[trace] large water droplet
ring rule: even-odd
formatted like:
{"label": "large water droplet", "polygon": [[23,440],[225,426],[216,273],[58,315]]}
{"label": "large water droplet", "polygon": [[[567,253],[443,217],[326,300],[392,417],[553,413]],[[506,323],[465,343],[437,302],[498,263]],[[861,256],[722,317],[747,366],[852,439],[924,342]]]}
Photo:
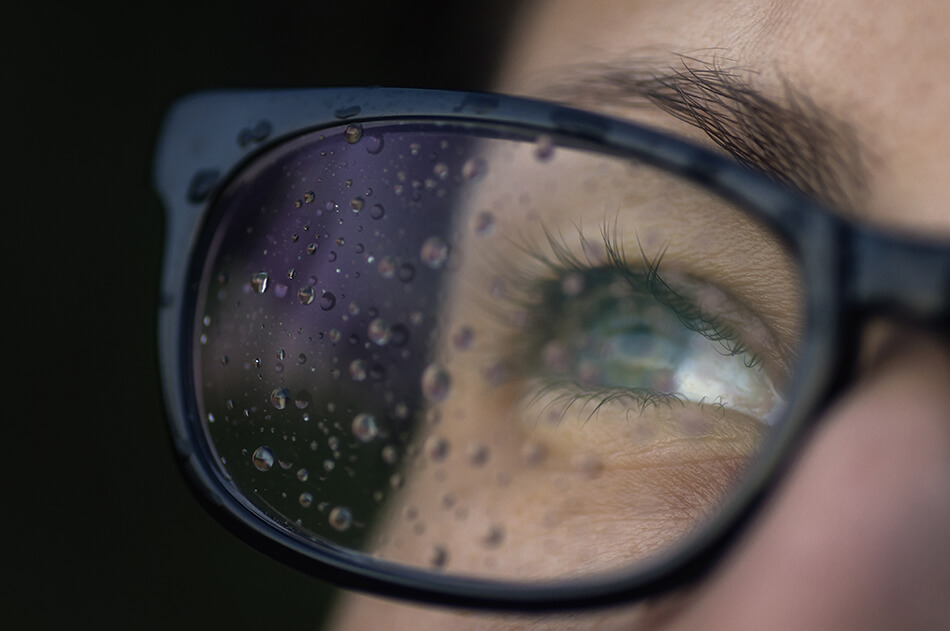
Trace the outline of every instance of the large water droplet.
{"label": "large water droplet", "polygon": [[361,359],[354,359],[349,366],[349,374],[354,381],[361,382],[365,380],[367,376],[367,371],[366,362]]}
{"label": "large water droplet", "polygon": [[484,175],[487,171],[487,163],[484,158],[477,157],[469,159],[465,162],[462,168],[462,176],[467,179],[474,180]]}
{"label": "large water droplet", "polygon": [[252,275],[251,280],[251,284],[255,292],[262,295],[266,290],[268,285],[268,273],[262,271]]}
{"label": "large water droplet", "polygon": [[272,450],[266,446],[260,446],[252,453],[252,465],[258,470],[264,472],[269,471],[273,466],[275,459]]}
{"label": "large water droplet", "polygon": [[336,304],[336,298],[334,294],[330,292],[324,292],[320,299],[320,308],[324,310],[324,311],[328,311],[334,308]]}
{"label": "large water droplet", "polygon": [[329,524],[335,529],[342,532],[348,529],[352,524],[352,515],[349,508],[341,506],[335,506],[330,512],[328,518]]}
{"label": "large water droplet", "polygon": [[389,342],[391,335],[391,330],[389,324],[381,318],[376,318],[370,322],[367,332],[368,337],[375,345],[384,346]]}
{"label": "large water droplet", "polygon": [[439,269],[443,266],[447,259],[449,250],[448,246],[439,236],[431,236],[423,244],[421,248],[420,255],[421,260],[431,269]]}
{"label": "large water droplet", "polygon": [[279,410],[282,410],[286,408],[290,397],[290,393],[286,387],[281,386],[276,388],[271,392],[270,401],[275,408]]}
{"label": "large water droplet", "polygon": [[367,152],[374,155],[381,152],[385,143],[382,136],[368,136],[365,140],[366,148]]}
{"label": "large water droplet", "polygon": [[494,232],[495,226],[495,217],[490,211],[480,211],[475,217],[473,224],[473,228],[476,235],[484,237],[490,236]]}
{"label": "large water droplet", "polygon": [[451,376],[440,364],[432,363],[425,370],[422,377],[421,384],[423,394],[430,400],[434,402],[440,402],[445,400],[449,393],[451,385]]}
{"label": "large water droplet", "polygon": [[315,291],[313,287],[309,286],[304,286],[299,289],[297,293],[297,297],[300,303],[304,305],[309,305],[314,301],[315,295]]}
{"label": "large water droplet", "polygon": [[344,129],[343,136],[347,143],[354,144],[358,142],[363,137],[363,128],[359,123],[349,125]]}
{"label": "large water droplet", "polygon": [[361,413],[354,417],[352,424],[352,431],[355,437],[362,442],[369,442],[378,436],[379,430],[373,415],[366,413]]}
{"label": "large water droplet", "polygon": [[428,437],[425,443],[424,448],[426,455],[432,460],[436,462],[441,462],[447,457],[450,450],[450,444],[444,437],[433,435]]}
{"label": "large water droplet", "polygon": [[382,204],[375,204],[370,211],[370,215],[372,219],[377,220],[382,218],[385,214],[385,210]]}

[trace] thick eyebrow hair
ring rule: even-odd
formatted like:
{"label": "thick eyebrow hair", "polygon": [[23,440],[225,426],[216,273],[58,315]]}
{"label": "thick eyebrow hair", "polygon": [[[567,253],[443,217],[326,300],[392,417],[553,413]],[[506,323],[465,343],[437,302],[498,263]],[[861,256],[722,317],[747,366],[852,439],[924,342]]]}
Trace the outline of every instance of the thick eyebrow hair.
{"label": "thick eyebrow hair", "polygon": [[851,127],[814,103],[811,99],[784,81],[780,95],[771,95],[759,89],[743,76],[748,73],[724,68],[718,61],[705,61],[678,55],[676,63],[664,65],[637,59],[571,68],[566,79],[544,90],[544,96],[580,105],[611,104],[631,107],[650,104],[703,131],[714,143],[741,163],[847,214],[858,210],[867,190],[867,173],[863,150]]}

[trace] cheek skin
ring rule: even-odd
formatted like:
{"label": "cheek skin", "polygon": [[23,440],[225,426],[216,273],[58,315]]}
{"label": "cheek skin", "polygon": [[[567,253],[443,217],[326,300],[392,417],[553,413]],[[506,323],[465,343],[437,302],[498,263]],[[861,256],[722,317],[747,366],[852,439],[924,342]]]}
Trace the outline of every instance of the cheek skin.
{"label": "cheek skin", "polygon": [[693,602],[678,614],[674,629],[745,629],[943,629],[947,622],[946,590],[950,582],[950,398],[946,385],[950,382],[950,358],[932,341],[907,337],[880,353],[865,382],[827,415],[776,500],[734,555],[693,596]]}

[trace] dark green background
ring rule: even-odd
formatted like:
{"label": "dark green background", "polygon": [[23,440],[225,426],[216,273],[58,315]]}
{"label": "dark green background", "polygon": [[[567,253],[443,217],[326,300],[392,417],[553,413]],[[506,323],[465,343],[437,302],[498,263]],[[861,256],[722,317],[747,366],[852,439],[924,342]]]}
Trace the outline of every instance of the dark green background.
{"label": "dark green background", "polygon": [[163,230],[162,211],[149,185],[150,155],[163,111],[178,95],[204,88],[373,85],[487,89],[517,3],[507,0],[470,2],[342,0],[299,2],[68,4],[32,3],[4,14],[2,114],[4,214],[6,403],[4,407],[2,617],[5,628],[314,628],[330,592],[325,585],[283,567],[246,547],[205,514],[184,484],[168,444],[157,372],[155,313]]}

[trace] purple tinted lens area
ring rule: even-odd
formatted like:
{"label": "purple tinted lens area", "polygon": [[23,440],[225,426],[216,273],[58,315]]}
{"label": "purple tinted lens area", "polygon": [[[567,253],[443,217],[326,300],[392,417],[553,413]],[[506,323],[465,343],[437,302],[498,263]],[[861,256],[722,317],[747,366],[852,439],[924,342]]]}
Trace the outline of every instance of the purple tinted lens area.
{"label": "purple tinted lens area", "polygon": [[420,378],[431,359],[429,346],[436,333],[444,274],[443,263],[457,203],[465,184],[464,167],[478,141],[468,133],[428,125],[382,123],[344,126],[299,137],[254,160],[231,182],[211,212],[193,323],[194,385],[200,419],[223,476],[245,503],[300,534],[358,548],[397,483],[402,458],[413,432],[414,419],[421,413]]}

